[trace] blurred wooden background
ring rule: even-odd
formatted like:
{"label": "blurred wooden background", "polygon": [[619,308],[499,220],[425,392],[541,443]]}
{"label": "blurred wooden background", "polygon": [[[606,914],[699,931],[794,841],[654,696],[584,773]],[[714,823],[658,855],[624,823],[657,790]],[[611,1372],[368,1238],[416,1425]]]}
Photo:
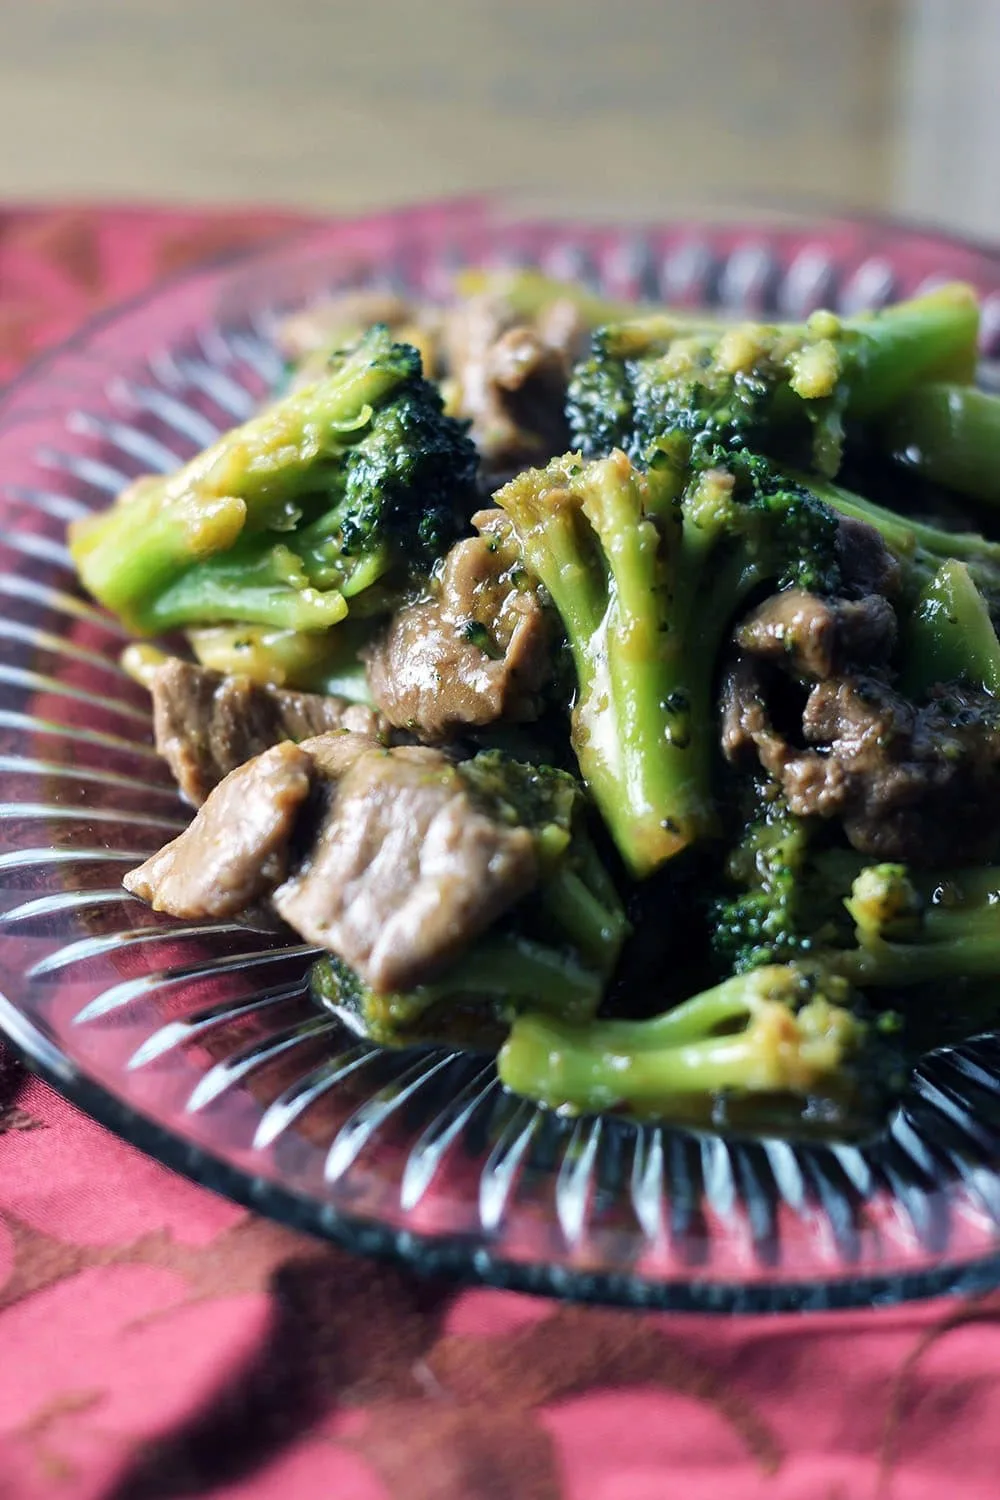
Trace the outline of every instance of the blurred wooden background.
{"label": "blurred wooden background", "polygon": [[1000,58],[1000,0],[439,0],[0,0],[0,199],[61,197],[274,203],[345,210],[479,188],[512,190],[535,207],[651,213],[812,200],[866,209],[903,209],[981,230],[1000,229],[1000,173],[986,171],[997,145],[993,81]]}

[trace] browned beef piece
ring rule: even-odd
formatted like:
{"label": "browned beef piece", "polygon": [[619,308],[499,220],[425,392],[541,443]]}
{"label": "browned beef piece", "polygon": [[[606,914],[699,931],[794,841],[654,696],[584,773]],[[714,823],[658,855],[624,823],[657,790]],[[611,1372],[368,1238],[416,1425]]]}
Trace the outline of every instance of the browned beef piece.
{"label": "browned beef piece", "polygon": [[882,595],[872,594],[856,600],[822,598],[799,588],[790,588],[769,597],[741,623],[734,635],[739,648],[762,659],[776,662],[797,677],[822,680],[852,662],[872,666],[887,662],[894,648],[897,634],[896,615],[891,605]]}
{"label": "browned beef piece", "polygon": [[311,789],[314,764],[306,751],[289,742],[275,746],[231,772],[211,793],[186,830],[124,879],[125,888],[159,910],[184,919],[223,918],[238,915],[268,894],[287,874],[288,849],[296,819]]}
{"label": "browned beef piece", "polygon": [[536,884],[539,872],[533,837],[526,829],[502,825],[475,807],[457,767],[440,752],[421,746],[370,750],[354,761],[331,790],[329,809],[303,866],[273,894],[274,906],[284,920],[308,941],[338,953],[378,992],[408,989],[426,980]]}
{"label": "browned beef piece", "polygon": [[507,522],[501,511],[489,511],[473,518],[483,535],[458,542],[449,552],[433,598],[403,608],[391,621],[385,633],[364,652],[371,697],[388,722],[432,743],[446,740],[468,728],[503,720],[523,722],[538,717],[541,691],[551,672],[551,636],[548,620],[535,589],[517,587],[511,575],[517,559],[506,552],[501,534]]}
{"label": "browned beef piece", "polygon": [[[539,870],[533,835],[485,813],[469,790],[459,768],[443,753],[426,747],[384,748],[371,737],[338,730],[296,744],[280,743],[232,772],[213,790],[184,833],[125,878],[126,888],[155,908],[184,919],[237,917],[270,897],[274,912],[309,941],[338,953],[379,991],[410,988],[431,976],[536,884]],[[310,793],[324,793],[311,844],[303,854]]]}
{"label": "browned beef piece", "polygon": [[776,730],[772,722],[762,675],[759,664],[747,655],[738,655],[730,661],[723,676],[720,695],[721,746],[726,760],[735,765],[745,763],[755,755],[764,769],[778,779],[792,750],[788,740]]}
{"label": "browned beef piece", "polygon": [[916,707],[879,678],[858,674],[832,678],[813,685],[803,711],[801,743],[795,743],[775,727],[768,709],[766,687],[757,666],[745,658],[730,666],[723,685],[722,746],[729,760],[742,759],[750,750],[782,787],[792,812],[800,816],[840,817],[851,845],[866,856],[926,867],[995,860],[1000,849],[1000,718],[995,703],[983,693],[951,691]]}
{"label": "browned beef piece", "polygon": [[309,754],[318,775],[322,780],[336,782],[341,778],[353,762],[367,751],[382,748],[381,742],[372,735],[344,730],[335,730],[301,741],[299,747]]}
{"label": "browned beef piece", "polygon": [[856,597],[873,594],[881,595],[890,600],[898,599],[901,586],[901,570],[898,560],[888,549],[880,533],[872,526],[855,518],[840,517],[836,545],[844,593]]}
{"label": "browned beef piece", "polygon": [[528,465],[542,463],[568,446],[569,435],[564,413],[566,390],[572,364],[582,351],[585,329],[573,305],[557,302],[547,307],[534,325],[519,323],[502,297],[485,292],[461,301],[445,313],[442,328],[442,354],[455,394],[457,413],[471,420],[471,434],[482,457],[485,470],[493,476],[506,475]]}
{"label": "browned beef piece", "polygon": [[409,322],[416,316],[416,310],[412,304],[392,292],[378,289],[358,289],[343,293],[312,305],[286,318],[280,328],[278,338],[279,346],[286,358],[296,363],[313,354],[324,353],[335,347],[345,332],[355,335],[374,324],[383,323],[392,330]]}
{"label": "browned beef piece", "polygon": [[993,860],[1000,845],[1000,720],[995,703],[984,692],[950,690],[918,708],[878,679],[858,676],[817,685],[809,695],[802,721],[807,743],[828,747],[827,755],[842,767],[846,782],[844,830],[855,849],[879,858],[928,866]]}
{"label": "browned beef piece", "polygon": [[227,676],[175,659],[168,659],[150,675],[156,748],[168,763],[184,794],[198,807],[227,774],[267,748],[286,740],[298,741],[322,732],[342,728],[376,737],[382,728],[377,714],[368,707],[337,698],[261,686],[242,676]]}

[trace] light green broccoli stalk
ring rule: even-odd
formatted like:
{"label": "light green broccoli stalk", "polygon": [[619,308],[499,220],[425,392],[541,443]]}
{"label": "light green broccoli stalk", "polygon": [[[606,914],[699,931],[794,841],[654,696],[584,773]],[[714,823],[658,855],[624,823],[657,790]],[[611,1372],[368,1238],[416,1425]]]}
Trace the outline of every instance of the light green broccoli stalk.
{"label": "light green broccoli stalk", "polygon": [[421,376],[420,355],[410,346],[394,343],[386,329],[376,326],[353,348],[332,362],[329,375],[280,399],[212,445],[173,475],[136,480],[107,512],[72,523],[70,549],[84,586],[137,633],[236,622],[304,632],[321,631],[345,618],[349,601],[391,574],[427,573],[458,532],[471,499],[477,456],[461,425],[444,415],[438,390]]}

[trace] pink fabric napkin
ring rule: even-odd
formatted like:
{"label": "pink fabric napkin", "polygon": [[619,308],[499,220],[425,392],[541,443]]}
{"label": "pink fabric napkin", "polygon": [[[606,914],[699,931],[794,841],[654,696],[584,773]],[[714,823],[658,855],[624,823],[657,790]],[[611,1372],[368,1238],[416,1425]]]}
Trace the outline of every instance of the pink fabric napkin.
{"label": "pink fabric napkin", "polygon": [[[1000,1492],[1000,1297],[872,1312],[768,1318],[712,1318],[583,1308],[419,1279],[401,1268],[366,1262],[271,1224],[186,1183],[105,1132],[26,1074],[0,1046],[0,1500],[125,1500],[194,1495],[263,1500],[564,1500],[794,1500],[993,1500]],[[107,299],[132,294],[161,272],[276,232],[293,222],[279,215],[36,210],[0,216],[0,379]]]}

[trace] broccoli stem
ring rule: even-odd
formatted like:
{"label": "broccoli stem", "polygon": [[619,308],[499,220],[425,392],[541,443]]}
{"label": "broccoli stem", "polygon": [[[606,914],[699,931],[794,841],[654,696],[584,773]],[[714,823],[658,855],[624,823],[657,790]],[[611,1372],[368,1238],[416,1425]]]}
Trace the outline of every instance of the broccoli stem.
{"label": "broccoli stem", "polygon": [[565,282],[531,269],[499,271],[475,268],[459,271],[455,277],[455,290],[460,298],[486,295],[501,298],[519,319],[534,320],[555,303],[570,303],[588,327],[654,317],[664,319],[675,333],[688,329],[701,329],[723,324],[725,319],[700,312],[692,315],[676,309],[632,302],[620,302],[591,293],[581,282]]}
{"label": "broccoli stem", "polygon": [[688,753],[692,739],[701,745],[710,719],[708,672],[693,672],[680,656],[686,644],[681,630],[666,632],[662,623],[661,531],[644,513],[643,485],[655,492],[674,483],[661,469],[640,477],[622,452],[584,466],[571,456],[542,475],[526,474],[499,491],[495,499],[511,518],[522,546],[525,567],[542,581],[561,616],[576,669],[577,689],[572,718],[572,741],[582,774],[631,873],[642,878],[712,825],[707,756]]}
{"label": "broccoli stem", "polygon": [[225,553],[188,568],[176,581],[145,602],[144,627],[155,632],[193,625],[207,625],[237,620],[294,631],[321,631],[345,618],[348,606],[338,590],[324,592],[312,587],[297,554],[281,543],[261,545],[263,539],[249,538]]}
{"label": "broccoli stem", "polygon": [[946,560],[923,591],[905,627],[902,668],[902,688],[911,697],[920,697],[936,684],[966,682],[994,694],[1000,693],[1000,644],[985,600],[971,576],[967,565],[956,559]]}
{"label": "broccoli stem", "polygon": [[[168,620],[209,622],[222,616],[166,608],[158,614],[151,604],[188,569],[229,550],[242,533],[294,524],[296,500],[321,480],[326,461],[339,454],[370,420],[373,408],[408,377],[410,370],[404,358],[375,358],[364,341],[331,375],[317,383],[294,391],[219,439],[172,476],[143,478],[130,487],[107,512],[72,523],[69,532],[71,554],[84,584],[92,594],[138,632],[154,631]],[[263,614],[258,606],[253,614],[244,609],[228,616],[270,623],[289,623]]]}
{"label": "broccoli stem", "polygon": [[258,684],[337,695],[353,702],[372,703],[364,667],[356,655],[363,636],[356,621],[348,618],[334,630],[303,632],[242,622],[189,629],[187,635],[197,660],[208,668],[224,674],[245,675]]}
{"label": "broccoli stem", "polygon": [[879,442],[902,467],[971,498],[1000,507],[1000,398],[969,385],[930,383],[911,390],[894,406],[878,431]]}
{"label": "broccoli stem", "polygon": [[[640,1113],[669,1111],[671,1103],[697,1094],[810,1092],[838,1071],[846,1057],[861,1044],[863,1029],[847,1009],[830,1001],[791,966],[770,966],[734,977],[649,1021],[594,1021],[584,1026],[530,1011],[517,1018],[499,1057],[499,1073],[506,1086],[554,1108],[586,1110],[625,1107]],[[804,989],[810,993],[801,1010],[792,1008]]]}
{"label": "broccoli stem", "polygon": [[149,630],[142,605],[149,596],[157,594],[189,566],[232,547],[246,525],[246,501],[234,496],[185,496],[165,501],[161,480],[140,478],[107,512],[69,524],[70,551],[82,580],[96,599],[121,616],[130,630]]}
{"label": "broccoli stem", "polygon": [[845,351],[845,372],[847,379],[847,414],[863,420],[886,410],[920,383],[931,380],[971,381],[975,376],[979,326],[979,303],[973,288],[958,282],[872,313],[842,320],[849,339]]}
{"label": "broccoli stem", "polygon": [[516,934],[494,936],[469,950],[445,976],[426,988],[431,998],[438,1000],[472,994],[519,1006],[529,1004],[547,1013],[582,1018],[595,1014],[603,993],[603,978],[563,950],[558,950]]}
{"label": "broccoli stem", "polygon": [[[594,671],[593,691],[579,696],[573,718],[577,753],[586,757],[585,779],[590,780],[597,760],[610,775],[613,787],[601,802],[623,854],[635,874],[643,876],[714,826],[714,809],[709,781],[709,757],[690,750],[704,745],[710,729],[710,679],[717,641],[699,641],[704,670],[691,668],[691,639],[682,624],[691,618],[687,584],[700,576],[701,559],[691,550],[688,576],[665,577],[662,569],[663,533],[646,515],[638,477],[621,453],[591,466],[581,488],[582,510],[599,540],[610,571],[608,604],[590,648]],[[655,491],[672,483],[664,471],[652,470],[645,480],[650,511],[666,510]],[[673,594],[671,627],[664,626],[663,597],[669,589]]]}
{"label": "broccoli stem", "polygon": [[432,1006],[487,1002],[506,1013],[530,1005],[537,1010],[583,1022],[593,1017],[601,1001],[604,984],[602,976],[564,951],[528,939],[514,932],[489,936],[464,953],[438,980],[400,994],[379,994],[367,988],[349,968],[337,959],[321,959],[313,971],[313,985],[324,1000],[357,1016],[371,1040],[387,1045],[408,1043],[419,1020]]}
{"label": "broccoli stem", "polygon": [[612,900],[602,899],[602,891],[594,890],[586,877],[572,869],[561,866],[542,885],[539,898],[546,914],[581,956],[603,976],[608,976],[613,969],[628,929],[628,923],[615,892]]}

